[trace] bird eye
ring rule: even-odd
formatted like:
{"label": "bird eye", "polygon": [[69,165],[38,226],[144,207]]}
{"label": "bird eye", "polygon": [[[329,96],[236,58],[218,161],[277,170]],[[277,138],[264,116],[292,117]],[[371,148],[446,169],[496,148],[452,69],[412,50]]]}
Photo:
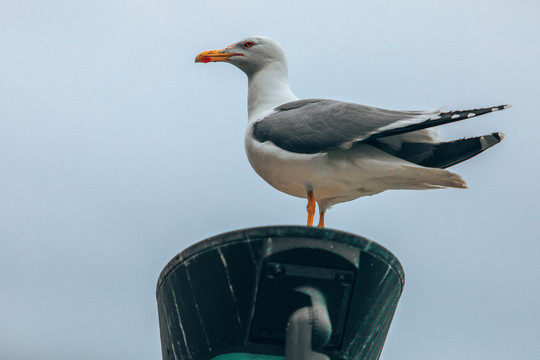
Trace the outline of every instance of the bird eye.
{"label": "bird eye", "polygon": [[250,48],[255,44],[251,41],[246,41],[243,45],[243,47],[248,48]]}

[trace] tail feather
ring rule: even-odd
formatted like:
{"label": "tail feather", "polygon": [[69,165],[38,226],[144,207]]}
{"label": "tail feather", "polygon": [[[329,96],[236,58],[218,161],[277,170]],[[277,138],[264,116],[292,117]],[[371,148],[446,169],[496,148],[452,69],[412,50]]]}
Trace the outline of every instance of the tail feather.
{"label": "tail feather", "polygon": [[[413,165],[409,166],[403,166],[405,173],[400,177],[395,179],[398,185],[395,187],[401,189],[414,189],[418,190],[425,189],[450,188],[459,188],[463,189],[467,188],[467,184],[460,175],[443,169],[433,168],[419,167]],[[405,182],[404,179],[408,179]]]}

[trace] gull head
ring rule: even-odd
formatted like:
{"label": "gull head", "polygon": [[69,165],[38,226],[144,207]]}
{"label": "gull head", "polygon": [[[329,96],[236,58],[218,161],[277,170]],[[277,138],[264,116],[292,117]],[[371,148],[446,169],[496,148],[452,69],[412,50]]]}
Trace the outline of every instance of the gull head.
{"label": "gull head", "polygon": [[261,36],[252,36],[239,41],[222,49],[204,51],[197,55],[194,61],[198,63],[219,62],[227,62],[236,66],[250,76],[266,68],[270,67],[287,72],[287,62],[285,54],[281,46],[274,40],[270,38]]}

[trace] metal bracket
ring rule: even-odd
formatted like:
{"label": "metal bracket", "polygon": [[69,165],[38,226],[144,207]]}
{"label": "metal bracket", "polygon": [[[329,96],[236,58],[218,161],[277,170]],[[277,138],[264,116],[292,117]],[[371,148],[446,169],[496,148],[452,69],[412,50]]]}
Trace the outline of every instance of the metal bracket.
{"label": "metal bracket", "polygon": [[[325,340],[323,345],[330,349],[340,348],[355,275],[354,271],[350,270],[300,265],[269,261],[264,264],[257,296],[255,311],[251,325],[250,340],[254,342],[273,344],[284,344],[287,335],[286,331],[287,323],[291,323],[291,315],[300,309],[316,307],[318,314],[322,314],[322,303],[328,316],[328,324],[333,324],[330,338]],[[315,343],[321,343],[320,339],[314,338]]]}
{"label": "metal bracket", "polygon": [[295,290],[311,297],[311,306],[304,307],[297,310],[289,317],[286,332],[285,355],[285,360],[330,360],[330,358],[324,354],[314,351],[322,348],[329,342],[332,332],[332,328],[324,295],[316,289],[311,287],[305,286]]}

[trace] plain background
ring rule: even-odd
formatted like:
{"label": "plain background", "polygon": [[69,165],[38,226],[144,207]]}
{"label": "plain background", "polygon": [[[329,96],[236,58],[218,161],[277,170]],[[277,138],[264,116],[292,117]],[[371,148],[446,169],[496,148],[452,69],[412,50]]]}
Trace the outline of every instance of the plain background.
{"label": "plain background", "polygon": [[386,359],[537,359],[540,353],[539,197],[540,163],[538,140],[540,29],[540,2],[531,0],[289,1],[51,1],[1,0],[0,9],[0,358],[5,360],[161,359],[155,289],[160,271],[175,254],[190,245],[209,236],[244,227],[306,223],[305,201],[278,192],[262,181],[250,167],[243,152],[247,85],[245,74],[228,64],[194,64],[194,57],[202,50],[221,48],[250,35],[268,35],[281,43],[288,54],[291,86],[300,98],[318,97],[344,100],[393,109],[467,109],[512,103],[512,109],[439,128],[448,140],[502,131],[508,135],[502,143],[475,158],[451,168],[467,179],[469,190],[392,191],[337,206],[327,213],[327,226],[368,237],[394,252],[404,266],[407,282],[381,358]]}

